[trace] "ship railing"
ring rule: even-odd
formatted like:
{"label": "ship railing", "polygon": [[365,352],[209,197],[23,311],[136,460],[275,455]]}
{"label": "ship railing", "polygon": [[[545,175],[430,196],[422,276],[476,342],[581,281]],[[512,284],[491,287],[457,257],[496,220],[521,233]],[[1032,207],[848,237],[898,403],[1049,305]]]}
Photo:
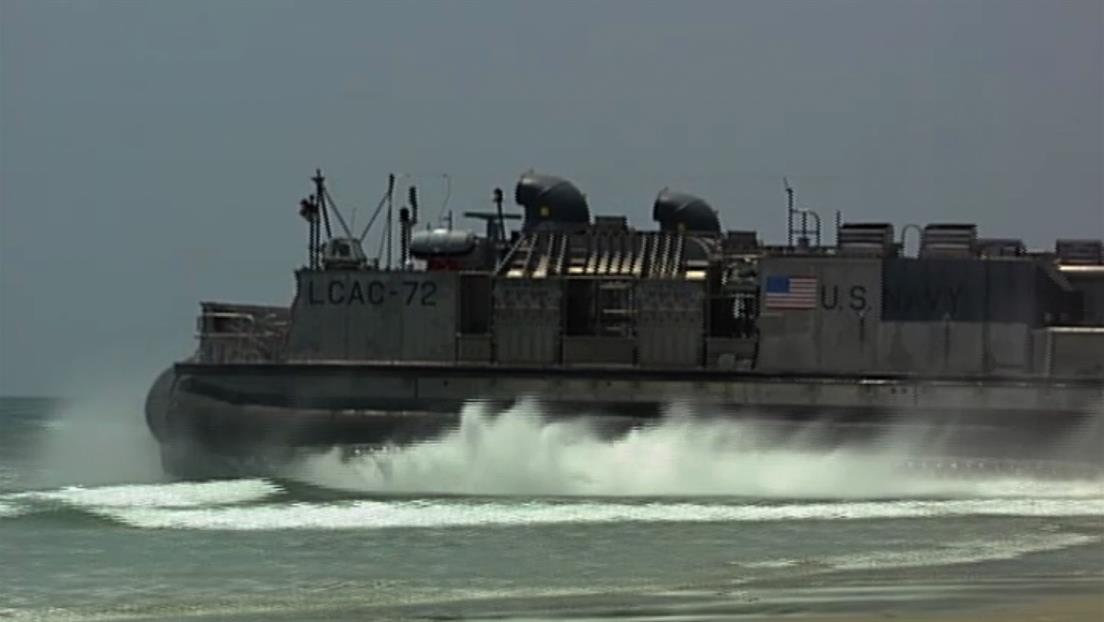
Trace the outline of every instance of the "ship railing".
{"label": "ship railing", "polygon": [[200,362],[207,363],[257,362],[282,360],[286,352],[287,323],[278,318],[257,318],[254,314],[243,312],[205,310],[197,320],[197,338],[199,342],[197,357]]}

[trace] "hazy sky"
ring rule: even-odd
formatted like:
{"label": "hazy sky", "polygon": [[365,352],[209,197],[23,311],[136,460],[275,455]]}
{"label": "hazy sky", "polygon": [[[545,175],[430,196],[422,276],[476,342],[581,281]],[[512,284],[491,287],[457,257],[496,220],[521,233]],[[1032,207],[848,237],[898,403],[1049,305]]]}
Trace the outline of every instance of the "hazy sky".
{"label": "hazy sky", "polygon": [[783,174],[797,186],[799,202],[828,214],[842,209],[846,219],[920,223],[943,220],[976,221],[984,235],[1024,237],[1032,247],[1050,247],[1057,236],[1104,236],[1104,2],[988,2],[500,2],[55,2],[0,0],[0,394],[61,394],[83,377],[146,379],[193,348],[193,320],[199,299],[286,304],[292,293],[291,270],[304,260],[305,231],[295,209],[315,165],[326,169],[338,204],[364,213],[382,192],[388,171],[409,173],[419,179],[426,212],[443,198],[442,172],[454,180],[450,206],[457,210],[485,207],[495,184],[511,192],[518,174],[530,168],[571,178],[587,193],[594,213],[627,212],[638,227],[647,226],[653,195],[664,185],[702,195],[719,209],[725,228],[756,228],[766,240],[784,240]]}

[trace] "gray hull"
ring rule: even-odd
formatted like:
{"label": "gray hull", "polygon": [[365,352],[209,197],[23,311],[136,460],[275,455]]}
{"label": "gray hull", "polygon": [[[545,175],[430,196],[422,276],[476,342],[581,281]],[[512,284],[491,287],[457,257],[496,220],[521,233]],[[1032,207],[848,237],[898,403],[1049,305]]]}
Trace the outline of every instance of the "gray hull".
{"label": "gray hull", "polygon": [[614,437],[630,429],[659,423],[670,403],[684,403],[697,416],[715,420],[756,421],[782,438],[817,422],[816,442],[825,446],[875,439],[888,432],[914,429],[939,441],[939,454],[994,461],[1041,461],[1099,465],[1104,438],[1101,410],[1104,394],[1100,381],[1014,378],[924,378],[904,376],[786,375],[724,371],[593,368],[544,368],[336,362],[332,363],[211,365],[181,364],[163,374],[151,391],[146,410],[150,428],[163,447],[167,469],[178,474],[207,476],[236,471],[264,471],[298,453],[338,446],[404,445],[438,438],[457,427],[464,404],[483,401],[492,411],[503,409],[521,398],[540,403],[537,417],[582,419],[601,433]]}

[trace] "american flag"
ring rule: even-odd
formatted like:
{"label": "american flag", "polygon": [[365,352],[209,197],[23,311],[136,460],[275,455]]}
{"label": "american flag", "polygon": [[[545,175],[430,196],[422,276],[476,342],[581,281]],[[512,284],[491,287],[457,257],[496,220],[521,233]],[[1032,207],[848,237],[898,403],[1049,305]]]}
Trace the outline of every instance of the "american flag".
{"label": "american flag", "polygon": [[765,286],[765,306],[769,309],[812,309],[816,307],[817,277],[799,276],[767,276]]}

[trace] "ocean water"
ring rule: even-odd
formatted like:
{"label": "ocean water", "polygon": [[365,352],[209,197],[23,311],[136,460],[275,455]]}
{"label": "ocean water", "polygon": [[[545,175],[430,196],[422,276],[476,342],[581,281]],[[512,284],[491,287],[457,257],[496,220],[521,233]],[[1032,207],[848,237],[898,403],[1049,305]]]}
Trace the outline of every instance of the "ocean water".
{"label": "ocean water", "polygon": [[542,423],[530,404],[493,416],[474,406],[465,411],[459,431],[433,444],[368,453],[328,451],[304,457],[274,477],[192,482],[172,481],[161,474],[156,449],[145,429],[138,398],[99,400],[0,399],[0,620],[340,620],[507,619],[728,620],[828,614],[849,615],[961,609],[1066,593],[1092,593],[1104,586],[1104,480],[1092,477],[1056,480],[1020,473],[955,476],[909,469],[908,439],[889,439],[877,446],[816,450],[799,440],[771,444],[748,425],[694,422],[688,416],[611,441],[591,434],[584,424]]}

